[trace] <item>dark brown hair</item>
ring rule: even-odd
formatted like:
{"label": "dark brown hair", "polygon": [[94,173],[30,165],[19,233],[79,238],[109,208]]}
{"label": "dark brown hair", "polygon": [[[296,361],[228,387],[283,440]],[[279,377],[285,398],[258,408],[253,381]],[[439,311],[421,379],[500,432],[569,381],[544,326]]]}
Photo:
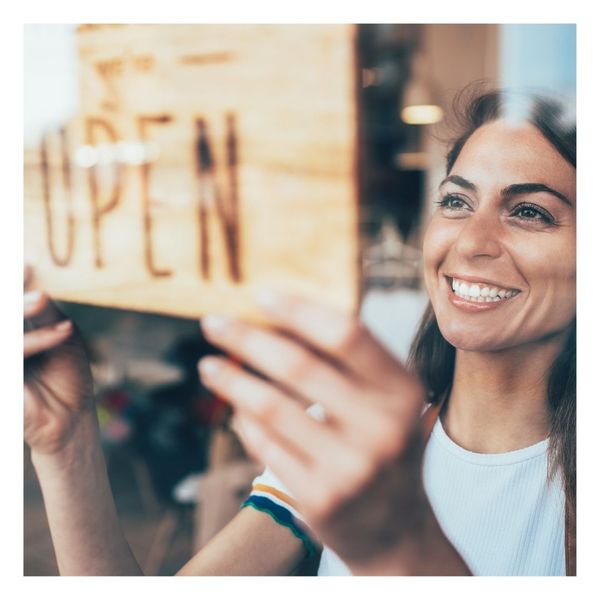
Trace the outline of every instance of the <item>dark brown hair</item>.
{"label": "dark brown hair", "polygon": [[[548,456],[548,480],[560,473],[567,501],[574,509],[576,500],[576,321],[574,317],[565,344],[548,370],[547,399],[551,422]],[[430,402],[438,403],[449,393],[453,379],[456,349],[441,334],[431,303],[428,303],[409,353],[408,365],[421,379],[426,387]],[[483,125],[506,116],[507,104],[516,98],[509,93],[496,90],[475,94],[472,87],[460,93],[455,100],[454,106],[456,121],[462,130],[454,140],[447,155],[447,174],[449,174],[465,143],[476,130]],[[571,165],[576,166],[576,125],[567,121],[568,116],[558,101],[538,96],[529,98],[527,117]],[[516,96],[521,103],[525,97]]]}

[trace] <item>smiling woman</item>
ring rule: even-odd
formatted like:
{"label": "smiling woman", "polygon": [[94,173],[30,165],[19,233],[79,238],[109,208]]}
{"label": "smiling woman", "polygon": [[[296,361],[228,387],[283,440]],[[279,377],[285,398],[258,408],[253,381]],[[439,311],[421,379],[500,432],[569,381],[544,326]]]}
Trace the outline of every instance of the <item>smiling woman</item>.
{"label": "smiling woman", "polygon": [[[574,575],[575,456],[575,131],[555,104],[536,99],[526,120],[516,121],[504,94],[494,92],[478,97],[469,104],[462,133],[448,155],[448,169],[424,241],[424,277],[430,301],[411,351],[408,367],[398,362],[356,318],[313,302],[272,291],[256,298],[270,326],[258,325],[222,315],[209,315],[201,322],[206,337],[227,354],[203,359],[198,367],[204,383],[233,406],[235,426],[249,453],[267,466],[237,516],[177,573],[184,575],[287,575],[323,543],[318,575],[354,574],[403,575]],[[79,336],[40,292],[25,294],[25,432],[43,494],[61,574],[142,574],[120,529],[104,465],[91,393],[91,377]]]}
{"label": "smiling woman", "polygon": [[[575,166],[564,159],[560,151],[533,122],[509,123],[498,114],[496,119],[483,123],[462,144],[460,154],[449,153],[449,175],[440,186],[441,199],[427,230],[424,242],[425,282],[440,327],[445,338],[457,348],[495,350],[538,341],[549,336],[553,339],[564,337],[575,312]],[[478,303],[479,296],[502,300],[493,306],[493,315]],[[464,316],[471,309],[490,318]]]}
{"label": "smiling woman", "polygon": [[[447,176],[441,184],[437,211],[432,215],[424,242],[425,283],[431,301],[412,348],[409,367],[420,376],[431,402],[428,417],[434,430],[424,452],[423,477],[427,499],[446,538],[474,574],[574,574],[575,458],[575,128],[565,123],[557,105],[539,98],[533,102],[529,120],[511,119],[511,98],[494,91],[467,102],[463,131],[448,154]],[[334,488],[339,497],[342,485],[332,474],[353,473],[340,468],[329,470],[328,482],[320,479],[316,467],[308,477],[291,476],[290,464],[282,460],[282,450],[243,416],[237,419],[247,425],[246,444],[273,468],[254,481],[254,491],[244,506],[274,515],[313,551],[305,531],[320,524],[321,516],[310,509],[321,489]],[[365,560],[355,560],[364,542],[378,530],[381,537],[402,538],[396,523],[419,519],[402,509],[410,494],[389,490],[398,516],[390,506],[387,524],[372,516],[386,503],[373,496],[374,484],[386,470],[381,461],[378,473],[354,487],[353,502],[363,499],[370,533],[362,532],[362,544],[354,539],[352,551],[334,538],[345,557],[325,546],[319,569],[319,575],[365,573]],[[332,403],[327,394],[346,398],[357,428],[355,435],[365,434],[372,417],[349,404],[356,391],[333,384],[303,395],[325,406]],[[429,544],[431,572],[459,573],[461,566],[444,547],[443,536],[428,536],[421,530],[422,549]],[[260,369],[272,376],[274,364],[293,354],[263,351]],[[402,572],[401,552],[395,554],[395,568],[374,559],[366,572]],[[328,326],[316,316],[293,333],[315,343],[307,331]],[[369,379],[391,383],[393,376],[382,372],[380,364],[369,365]],[[323,446],[311,463],[336,463],[332,452]],[[352,349],[356,364],[365,367],[365,359],[356,361],[357,350],[367,344],[357,335]],[[293,387],[304,377],[290,378],[279,372],[275,379]],[[299,437],[304,455],[313,436],[307,430]],[[293,437],[291,419],[282,423],[281,437]],[[398,396],[407,407],[410,395],[399,385]],[[333,505],[342,514],[345,501],[339,498]],[[360,530],[355,519],[349,530],[357,537]],[[383,426],[378,431],[381,441],[390,435]],[[429,572],[416,566],[403,572]],[[234,396],[225,386],[219,388],[225,395]],[[308,374],[310,361],[301,361]],[[445,557],[436,564],[430,557]],[[240,345],[224,346],[232,351]]]}
{"label": "smiling woman", "polygon": [[[550,493],[532,502],[529,508],[543,524],[540,507],[552,493],[556,498],[556,518],[539,529],[538,540],[548,543],[551,529],[554,550],[530,551],[535,538],[514,545],[513,552],[529,550],[529,558],[521,556],[521,573],[529,560],[530,572],[574,574],[576,477],[575,398],[576,225],[575,204],[576,130],[558,104],[541,98],[534,99],[527,119],[517,123],[510,116],[511,97],[497,91],[472,99],[463,115],[464,132],[448,153],[447,176],[440,185],[438,207],[431,220],[424,243],[425,281],[431,301],[414,341],[409,362],[427,388],[430,400],[441,408],[440,425],[451,442],[475,454],[508,452],[544,441],[539,463],[546,467]],[[425,462],[425,474],[431,494],[436,486]],[[536,492],[532,483],[522,486],[521,493]],[[524,506],[520,506],[511,517],[524,516]],[[558,520],[564,513],[566,532]],[[451,527],[464,526],[460,517]],[[507,497],[504,509],[511,504]],[[487,527],[493,527],[493,516]]]}

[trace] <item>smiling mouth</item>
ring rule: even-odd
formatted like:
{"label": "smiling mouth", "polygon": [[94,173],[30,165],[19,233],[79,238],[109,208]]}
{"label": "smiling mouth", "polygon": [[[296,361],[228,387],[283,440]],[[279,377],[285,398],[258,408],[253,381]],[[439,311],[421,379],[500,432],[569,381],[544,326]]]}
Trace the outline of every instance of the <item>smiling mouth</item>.
{"label": "smiling mouth", "polygon": [[474,303],[494,303],[508,300],[520,294],[520,290],[509,288],[503,288],[486,283],[476,283],[467,281],[452,277],[444,276],[452,292],[455,296]]}

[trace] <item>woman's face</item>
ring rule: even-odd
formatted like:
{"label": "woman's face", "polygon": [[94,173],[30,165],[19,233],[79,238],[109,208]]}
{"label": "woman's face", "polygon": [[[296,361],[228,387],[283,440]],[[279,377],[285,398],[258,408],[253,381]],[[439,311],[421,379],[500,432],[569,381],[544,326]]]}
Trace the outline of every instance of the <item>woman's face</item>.
{"label": "woman's face", "polygon": [[448,342],[460,349],[478,351],[500,350],[543,339],[565,331],[576,314],[576,224],[575,215],[576,171],[532,124],[510,125],[500,120],[480,127],[465,144],[449,175],[440,186],[440,202],[428,226],[424,242],[424,270],[425,282],[441,332]]}

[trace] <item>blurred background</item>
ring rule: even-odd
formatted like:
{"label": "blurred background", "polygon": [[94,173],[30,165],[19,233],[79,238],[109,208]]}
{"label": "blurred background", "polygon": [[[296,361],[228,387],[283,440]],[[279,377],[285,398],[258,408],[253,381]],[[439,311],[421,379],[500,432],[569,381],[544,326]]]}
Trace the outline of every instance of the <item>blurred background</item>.
{"label": "blurred background", "polygon": [[[421,248],[423,231],[433,204],[433,192],[444,175],[445,153],[452,133],[446,124],[455,94],[473,81],[482,81],[487,86],[553,93],[575,101],[575,25],[531,25],[375,24],[358,26],[356,40],[357,113],[359,137],[360,236],[362,283],[361,317],[373,331],[399,358],[404,359],[427,299],[421,281]],[[97,404],[109,474],[125,534],[145,574],[172,575],[233,516],[262,466],[250,461],[228,427],[227,407],[205,389],[197,378],[196,364],[203,355],[216,351],[202,338],[197,321],[72,303],[62,303],[63,310],[77,323],[89,347],[97,389]],[[80,25],[27,25],[24,31],[25,104],[24,140],[26,169],[28,152],[34,152],[46,130],[60,127],[77,111],[80,86],[76,38]],[[58,573],[40,492],[25,446],[24,497],[24,575],[53,575]]]}

